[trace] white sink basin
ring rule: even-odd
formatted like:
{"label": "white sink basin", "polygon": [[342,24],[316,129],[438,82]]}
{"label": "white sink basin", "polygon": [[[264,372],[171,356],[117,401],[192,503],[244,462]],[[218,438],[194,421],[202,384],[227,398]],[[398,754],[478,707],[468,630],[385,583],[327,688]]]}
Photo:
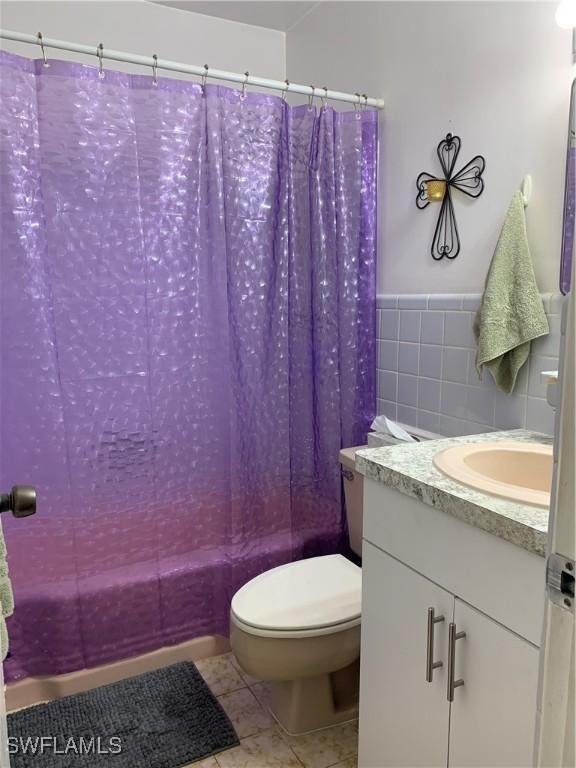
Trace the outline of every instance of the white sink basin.
{"label": "white sink basin", "polygon": [[552,446],[538,443],[521,443],[510,441],[503,441],[498,443],[471,443],[452,447],[438,453],[433,458],[434,465],[446,475],[459,482],[487,493],[520,502],[545,508],[549,507],[553,463]]}

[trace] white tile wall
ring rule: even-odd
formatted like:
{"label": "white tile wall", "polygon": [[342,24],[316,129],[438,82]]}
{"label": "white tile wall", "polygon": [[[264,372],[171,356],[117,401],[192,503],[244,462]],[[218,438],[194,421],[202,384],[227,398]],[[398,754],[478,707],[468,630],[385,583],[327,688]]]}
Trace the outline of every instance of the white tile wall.
{"label": "white tile wall", "polygon": [[514,393],[507,395],[498,390],[487,371],[479,381],[475,368],[475,345],[472,328],[473,320],[481,299],[480,295],[403,294],[379,296],[377,300],[378,328],[378,412],[405,424],[449,436],[523,427],[553,434],[553,412],[545,399],[546,392],[540,376],[541,371],[558,368],[558,352],[560,340],[560,319],[562,296],[547,293],[543,298],[550,325],[550,335],[533,343],[530,358],[520,373]]}

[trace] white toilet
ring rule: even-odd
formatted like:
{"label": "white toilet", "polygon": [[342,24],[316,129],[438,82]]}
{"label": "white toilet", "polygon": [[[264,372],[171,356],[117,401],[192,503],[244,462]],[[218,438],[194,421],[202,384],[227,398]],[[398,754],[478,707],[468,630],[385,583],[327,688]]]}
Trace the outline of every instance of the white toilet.
{"label": "white toilet", "polygon": [[[260,680],[271,681],[271,710],[278,722],[290,733],[303,733],[349,720],[357,716],[361,607],[361,568],[341,555],[330,555],[293,562],[264,572],[243,586],[232,598],[230,638],[232,649],[242,669]],[[354,456],[359,447],[343,449],[340,453],[344,483],[350,546],[356,554],[361,555],[363,477],[354,471]]]}

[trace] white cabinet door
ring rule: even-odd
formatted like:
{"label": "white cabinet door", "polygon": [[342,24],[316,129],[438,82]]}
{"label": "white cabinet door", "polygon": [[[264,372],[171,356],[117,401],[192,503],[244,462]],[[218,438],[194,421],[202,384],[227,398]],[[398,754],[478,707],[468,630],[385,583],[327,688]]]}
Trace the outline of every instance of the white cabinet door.
{"label": "white cabinet door", "polygon": [[524,768],[532,765],[536,706],[538,669],[538,648],[456,598],[454,618],[457,632],[465,632],[467,636],[455,642],[455,679],[464,679],[464,685],[455,689],[451,710],[449,760],[449,768],[459,768],[464,766],[501,767],[520,766]]}
{"label": "white cabinet door", "polygon": [[[408,766],[445,767],[447,763],[449,710],[446,694],[446,673],[447,625],[453,618],[454,598],[450,594],[364,540],[363,549],[362,640],[361,661],[359,768],[379,768]],[[442,661],[443,666],[433,670],[433,683],[426,682],[428,608],[434,608],[436,616],[444,615],[444,621],[434,624],[434,661]]]}

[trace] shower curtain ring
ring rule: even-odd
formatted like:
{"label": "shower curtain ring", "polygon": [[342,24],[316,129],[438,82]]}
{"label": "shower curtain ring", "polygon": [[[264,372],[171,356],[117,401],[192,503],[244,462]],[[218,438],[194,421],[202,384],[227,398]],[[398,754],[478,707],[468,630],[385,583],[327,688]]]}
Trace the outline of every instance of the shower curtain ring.
{"label": "shower curtain ring", "polygon": [[247,70],[244,74],[245,78],[243,83],[242,85],[242,89],[240,99],[244,100],[246,96],[246,90],[249,76],[249,72]]}
{"label": "shower curtain ring", "polygon": [[361,104],[361,95],[359,92],[355,92],[354,94],[357,98],[357,102],[355,102],[353,103],[354,109],[354,111],[357,111]]}
{"label": "shower curtain ring", "polygon": [[204,72],[202,75],[201,81],[201,85],[202,93],[205,94],[205,88],[209,70],[209,66],[206,63],[204,66]]}
{"label": "shower curtain ring", "polygon": [[281,96],[282,100],[286,101],[286,96],[289,90],[290,86],[290,82],[287,78],[284,82],[285,82],[285,86],[282,90],[281,92]]}
{"label": "shower curtain ring", "polygon": [[45,67],[49,67],[50,65],[48,61],[47,62],[47,57],[44,46],[42,33],[38,31],[37,36],[38,42],[41,48],[43,59],[43,66]]}
{"label": "shower curtain ring", "polygon": [[311,92],[308,99],[308,108],[311,109],[313,108],[313,100],[315,93],[315,86],[310,84]]}
{"label": "shower curtain ring", "polygon": [[105,75],[103,67],[103,44],[99,43],[96,54],[98,58],[99,62],[99,79],[103,79]]}
{"label": "shower curtain ring", "polygon": [[158,86],[157,72],[158,60],[158,56],[154,53],[152,57],[153,59],[152,71],[153,73],[152,78],[152,82],[153,86]]}
{"label": "shower curtain ring", "polygon": [[367,94],[362,94],[364,101],[363,109],[366,110],[368,107],[368,98]]}
{"label": "shower curtain ring", "polygon": [[326,108],[327,103],[328,99],[328,89],[325,85],[323,88],[324,92],[324,96],[321,97],[321,102],[322,108]]}

